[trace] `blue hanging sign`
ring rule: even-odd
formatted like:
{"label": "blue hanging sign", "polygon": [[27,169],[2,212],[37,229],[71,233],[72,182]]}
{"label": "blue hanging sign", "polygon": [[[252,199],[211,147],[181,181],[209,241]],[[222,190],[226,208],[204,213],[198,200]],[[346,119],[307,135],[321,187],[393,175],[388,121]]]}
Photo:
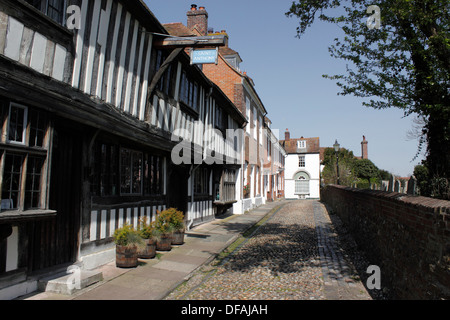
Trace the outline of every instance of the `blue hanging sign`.
{"label": "blue hanging sign", "polygon": [[218,54],[218,48],[214,49],[203,49],[191,50],[191,64],[217,64]]}

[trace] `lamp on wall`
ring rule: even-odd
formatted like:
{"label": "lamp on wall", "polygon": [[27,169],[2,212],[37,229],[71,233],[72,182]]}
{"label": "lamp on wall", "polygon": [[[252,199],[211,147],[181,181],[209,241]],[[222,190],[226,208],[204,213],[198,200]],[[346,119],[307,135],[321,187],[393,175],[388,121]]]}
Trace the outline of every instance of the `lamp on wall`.
{"label": "lamp on wall", "polygon": [[339,156],[338,151],[339,153],[340,146],[336,138],[335,144],[333,145],[336,155],[336,159],[337,175],[337,185],[340,185],[340,181],[339,168]]}

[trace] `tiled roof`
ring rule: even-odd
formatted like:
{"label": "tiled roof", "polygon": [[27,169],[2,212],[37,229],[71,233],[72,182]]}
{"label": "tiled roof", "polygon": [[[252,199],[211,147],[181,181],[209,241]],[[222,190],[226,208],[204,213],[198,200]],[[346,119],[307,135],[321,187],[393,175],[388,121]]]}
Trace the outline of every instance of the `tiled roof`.
{"label": "tiled roof", "polygon": [[219,51],[223,56],[234,55],[240,55],[236,51],[232,49],[227,46],[222,46],[224,47],[219,47]]}
{"label": "tiled roof", "polygon": [[192,36],[196,36],[196,34],[181,23],[179,22],[175,23],[171,23],[163,24],[163,25],[170,35],[182,37]]}
{"label": "tiled roof", "polygon": [[[319,137],[315,137],[311,138],[302,138],[294,139],[292,138],[288,140],[281,140],[280,142],[288,154],[289,153],[320,153],[320,144]],[[306,143],[306,148],[304,149],[299,149],[297,146],[297,141],[301,141],[299,140],[304,140]]]}

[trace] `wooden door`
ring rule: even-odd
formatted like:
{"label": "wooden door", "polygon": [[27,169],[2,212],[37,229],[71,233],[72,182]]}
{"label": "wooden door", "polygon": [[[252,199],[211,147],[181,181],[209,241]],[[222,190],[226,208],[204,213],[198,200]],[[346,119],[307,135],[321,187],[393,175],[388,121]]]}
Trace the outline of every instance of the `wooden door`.
{"label": "wooden door", "polygon": [[188,185],[188,169],[182,166],[172,165],[169,171],[169,175],[168,194],[168,206],[176,208],[182,211],[187,217]]}
{"label": "wooden door", "polygon": [[56,120],[53,139],[50,186],[49,199],[49,208],[57,211],[56,218],[48,221],[41,221],[33,223],[32,249],[31,270],[37,270],[57,265],[75,262],[77,258],[80,224],[81,166],[82,139],[83,135],[78,129],[76,125],[62,120]]}

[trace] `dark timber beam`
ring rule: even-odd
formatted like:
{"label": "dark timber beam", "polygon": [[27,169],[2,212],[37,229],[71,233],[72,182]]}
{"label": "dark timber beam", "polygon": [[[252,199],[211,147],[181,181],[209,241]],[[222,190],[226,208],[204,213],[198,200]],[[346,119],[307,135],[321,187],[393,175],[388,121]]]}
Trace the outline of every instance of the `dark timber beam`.
{"label": "dark timber beam", "polygon": [[[177,56],[183,51],[184,47],[180,47],[173,50],[170,54],[165,60],[162,64],[161,66],[154,76],[148,88],[147,99],[150,99],[153,91],[164,73],[167,69],[172,61],[174,61]],[[147,105],[145,115],[146,122],[150,120],[150,111],[151,109],[148,103]]]}
{"label": "dark timber beam", "polygon": [[[165,37],[160,40],[155,40],[154,47],[161,48],[175,48],[165,60],[154,76],[149,86],[147,95],[148,99],[151,99],[152,94],[157,84],[169,66],[184,49],[188,47],[212,47],[225,46],[227,42],[227,36],[223,35],[191,37],[174,37],[169,35],[153,33],[156,35]],[[150,100],[146,107],[145,116],[145,120],[150,122],[150,113],[151,109],[150,106],[151,102]]]}
{"label": "dark timber beam", "polygon": [[185,48],[186,47],[212,47],[225,46],[227,41],[227,36],[223,35],[215,35],[213,36],[209,36],[187,37],[167,37],[163,39],[154,41],[154,46],[158,48],[166,47],[172,47],[176,48],[181,47]]}

